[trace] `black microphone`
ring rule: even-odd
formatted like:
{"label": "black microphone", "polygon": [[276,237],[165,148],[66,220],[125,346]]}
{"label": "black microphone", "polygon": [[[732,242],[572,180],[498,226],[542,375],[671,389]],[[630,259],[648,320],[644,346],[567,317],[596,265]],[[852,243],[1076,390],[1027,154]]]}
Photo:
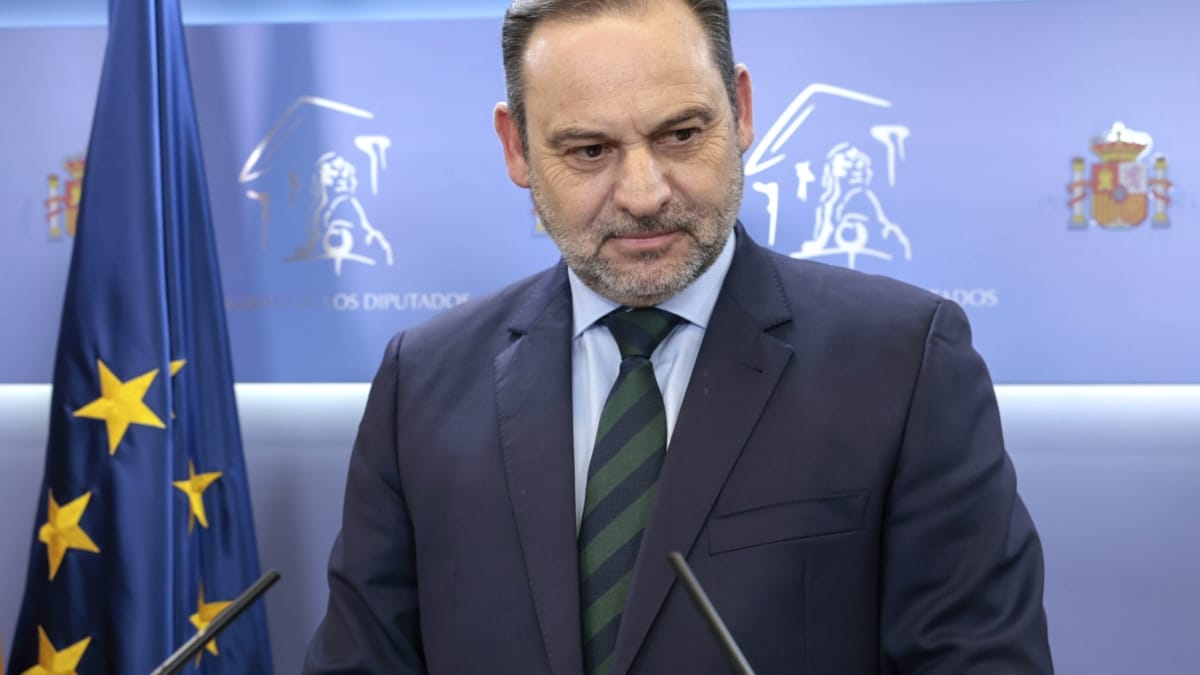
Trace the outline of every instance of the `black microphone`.
{"label": "black microphone", "polygon": [[683,581],[696,605],[728,657],[733,672],[739,675],[755,675],[740,649],[683,557],[678,551],[669,553],[668,558],[675,569],[677,576]]}
{"label": "black microphone", "polygon": [[203,629],[186,642],[149,675],[171,675],[177,672],[204,647],[207,642],[218,636],[221,632],[279,579],[281,575],[274,569],[270,569],[226,607]]}

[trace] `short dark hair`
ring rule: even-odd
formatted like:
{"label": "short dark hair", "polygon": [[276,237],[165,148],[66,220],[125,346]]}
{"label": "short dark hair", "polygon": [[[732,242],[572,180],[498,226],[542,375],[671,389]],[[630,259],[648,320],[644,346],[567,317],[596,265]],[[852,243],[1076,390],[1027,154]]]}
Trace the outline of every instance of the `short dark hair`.
{"label": "short dark hair", "polygon": [[[523,148],[527,148],[526,122],[522,62],[530,37],[538,24],[546,19],[569,17],[591,18],[612,12],[646,11],[653,3],[665,0],[515,0],[506,13],[502,30],[502,48],[509,112],[517,124]],[[725,0],[676,0],[686,4],[699,21],[708,39],[711,55],[722,77],[732,109],[736,115],[735,63],[733,59],[728,8]]]}

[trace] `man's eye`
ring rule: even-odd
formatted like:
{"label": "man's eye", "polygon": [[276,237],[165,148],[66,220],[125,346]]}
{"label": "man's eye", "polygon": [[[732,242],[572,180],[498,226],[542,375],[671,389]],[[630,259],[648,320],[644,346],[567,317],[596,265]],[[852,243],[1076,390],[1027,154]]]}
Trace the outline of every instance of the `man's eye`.
{"label": "man's eye", "polygon": [[670,133],[670,140],[675,142],[682,143],[687,141],[694,137],[697,132],[697,129],[693,128],[676,129]]}
{"label": "man's eye", "polygon": [[587,159],[599,159],[604,153],[604,146],[599,144],[594,144],[573,149],[572,153],[580,157]]}

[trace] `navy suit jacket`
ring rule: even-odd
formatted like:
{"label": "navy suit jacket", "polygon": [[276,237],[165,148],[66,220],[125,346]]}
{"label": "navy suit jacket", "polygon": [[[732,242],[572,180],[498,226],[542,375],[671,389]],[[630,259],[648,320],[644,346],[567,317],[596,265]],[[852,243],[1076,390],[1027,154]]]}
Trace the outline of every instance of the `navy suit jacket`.
{"label": "navy suit jacket", "polygon": [[[669,551],[682,551],[756,672],[814,675],[1052,673],[1042,595],[1042,553],[1034,527],[1017,493],[1013,467],[1004,449],[993,387],[960,307],[930,293],[887,279],[779,256],[754,244],[739,226],[735,257],[718,298],[683,401],[647,525],[613,661],[613,673],[728,673],[728,663],[666,560]],[[308,650],[306,673],[493,673],[577,675],[582,672],[574,492],[571,374],[572,311],[566,268],[561,264],[394,337],[373,384],[350,462],[342,527],[329,560],[329,609]]]}

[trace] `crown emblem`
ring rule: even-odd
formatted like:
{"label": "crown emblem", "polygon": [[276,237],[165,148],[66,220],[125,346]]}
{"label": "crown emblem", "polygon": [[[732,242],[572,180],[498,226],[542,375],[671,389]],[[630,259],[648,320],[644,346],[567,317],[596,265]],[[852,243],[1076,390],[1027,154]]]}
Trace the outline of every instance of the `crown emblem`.
{"label": "crown emblem", "polygon": [[[1170,223],[1166,212],[1170,202],[1169,190],[1173,184],[1167,179],[1167,159],[1161,155],[1155,157],[1150,168],[1142,160],[1153,148],[1153,140],[1149,134],[1131,129],[1117,121],[1107,132],[1092,139],[1091,148],[1100,161],[1091,164],[1090,173],[1084,158],[1076,157],[1071,160],[1072,181],[1066,187],[1071,196],[1067,204],[1071,209],[1070,228],[1083,229],[1091,222],[1105,229],[1129,229],[1139,226],[1151,215],[1152,228],[1166,228]],[[1085,202],[1090,202],[1090,215],[1085,210]]]}

